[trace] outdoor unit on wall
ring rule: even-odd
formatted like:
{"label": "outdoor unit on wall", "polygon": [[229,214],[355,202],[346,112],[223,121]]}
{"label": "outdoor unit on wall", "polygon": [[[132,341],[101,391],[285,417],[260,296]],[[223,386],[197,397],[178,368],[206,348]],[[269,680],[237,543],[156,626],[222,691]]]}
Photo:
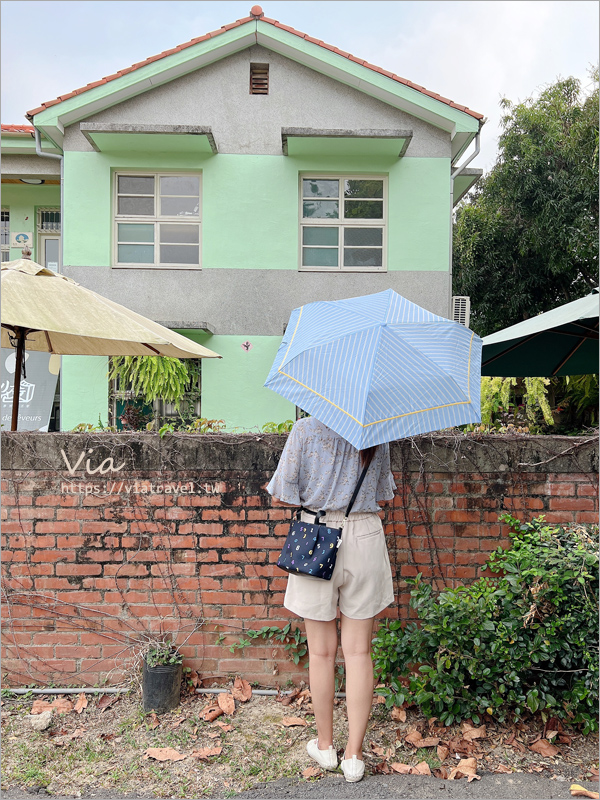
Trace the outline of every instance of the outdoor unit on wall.
{"label": "outdoor unit on wall", "polygon": [[452,319],[462,325],[468,327],[470,319],[470,298],[466,296],[452,296]]}

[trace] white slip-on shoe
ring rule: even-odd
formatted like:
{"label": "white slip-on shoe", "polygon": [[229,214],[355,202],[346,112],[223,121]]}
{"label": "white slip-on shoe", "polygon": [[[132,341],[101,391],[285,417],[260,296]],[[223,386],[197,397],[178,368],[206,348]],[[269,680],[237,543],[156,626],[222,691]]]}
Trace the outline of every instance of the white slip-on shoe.
{"label": "white slip-on shoe", "polygon": [[345,759],[341,761],[341,768],[347,782],[359,782],[364,776],[365,766],[363,761],[358,759],[356,755],[353,755],[351,759]]}
{"label": "white slip-on shoe", "polygon": [[313,739],[308,742],[306,748],[309,755],[312,758],[322,767],[327,770],[336,770],[338,763],[336,750],[331,746],[326,750],[320,750],[318,747],[318,739]]}

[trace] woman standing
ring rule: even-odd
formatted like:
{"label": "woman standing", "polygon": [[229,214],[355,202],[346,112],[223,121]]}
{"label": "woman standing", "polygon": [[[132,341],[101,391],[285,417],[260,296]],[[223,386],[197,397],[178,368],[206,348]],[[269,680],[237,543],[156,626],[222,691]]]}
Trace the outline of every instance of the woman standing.
{"label": "woman standing", "polygon": [[[277,469],[266,491],[285,504],[326,512],[325,525],[339,528],[364,465],[369,465],[365,478],[344,528],[332,577],[329,581],[304,575],[289,574],[284,606],[295,614],[304,618],[309,652],[309,679],[318,737],[307,744],[307,751],[323,768],[331,770],[338,766],[337,753],[333,746],[333,707],[335,680],[335,661],[338,645],[336,615],[339,604],[341,623],[341,644],[345,662],[347,714],[349,733],[341,766],[347,782],[360,781],[365,773],[362,748],[371,709],[374,685],[371,645],[374,617],[394,600],[391,570],[378,503],[393,499],[395,486],[390,469],[389,448],[386,444],[360,452],[314,417],[297,420],[289,436]],[[302,520],[314,523],[314,516],[302,512]]]}

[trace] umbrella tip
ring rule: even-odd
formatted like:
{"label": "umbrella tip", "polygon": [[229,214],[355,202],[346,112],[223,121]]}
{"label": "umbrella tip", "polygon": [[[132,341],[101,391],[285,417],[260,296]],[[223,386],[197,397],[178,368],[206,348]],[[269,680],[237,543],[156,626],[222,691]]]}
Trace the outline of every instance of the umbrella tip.
{"label": "umbrella tip", "polygon": [[26,244],[25,246],[22,250],[22,258],[30,260],[31,258],[32,252]]}

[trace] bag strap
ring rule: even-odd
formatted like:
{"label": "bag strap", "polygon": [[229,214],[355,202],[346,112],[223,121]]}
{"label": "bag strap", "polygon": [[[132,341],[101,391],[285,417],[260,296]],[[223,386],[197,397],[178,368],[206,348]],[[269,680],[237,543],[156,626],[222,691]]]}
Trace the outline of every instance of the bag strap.
{"label": "bag strap", "polygon": [[[346,510],[342,524],[343,529],[344,524],[350,513],[362,485],[370,464],[367,464],[362,471]],[[298,520],[300,519],[301,511],[315,516],[315,524],[320,524],[321,520],[326,514],[326,512],[321,510],[316,512],[301,506],[301,507],[297,509],[296,514]]]}
{"label": "bag strap", "polygon": [[344,516],[344,520],[348,518],[355,501],[357,497],[363,482],[370,465],[369,462],[363,469],[356,486],[347,508]]}

